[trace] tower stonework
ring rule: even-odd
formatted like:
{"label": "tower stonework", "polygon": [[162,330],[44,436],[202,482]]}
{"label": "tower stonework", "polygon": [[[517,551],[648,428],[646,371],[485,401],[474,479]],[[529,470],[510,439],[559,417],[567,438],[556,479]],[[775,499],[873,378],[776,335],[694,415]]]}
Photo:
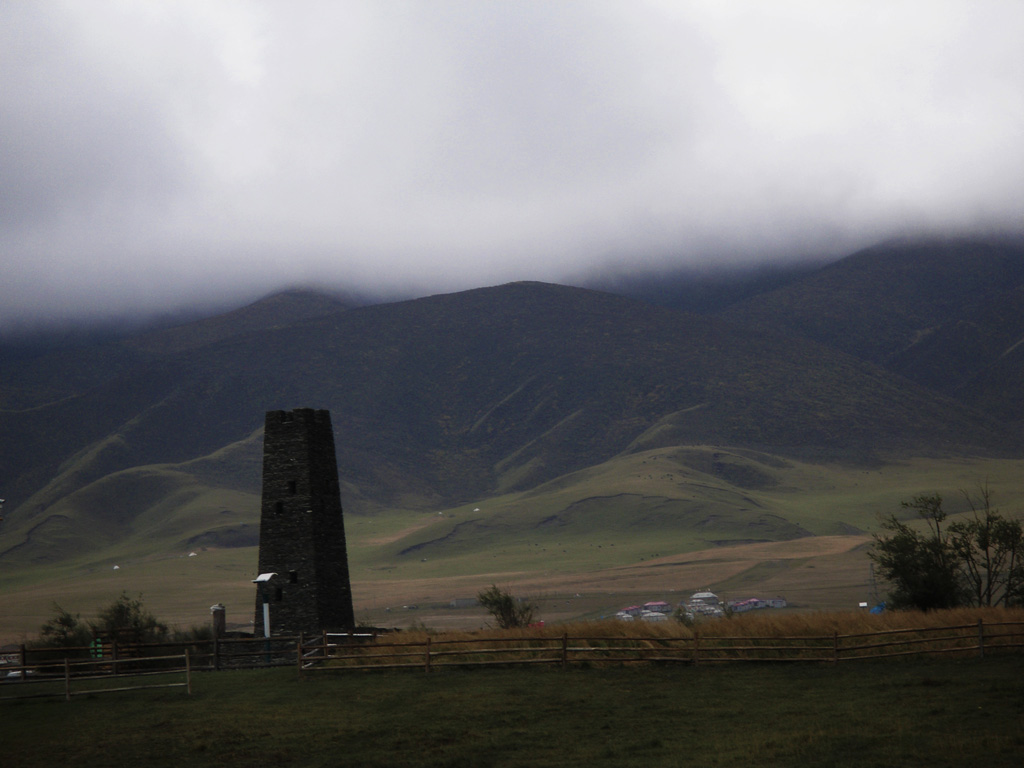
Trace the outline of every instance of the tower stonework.
{"label": "tower stonework", "polygon": [[255,635],[264,635],[263,600],[269,604],[271,634],[275,636],[319,632],[326,629],[350,629],[355,625],[333,432],[329,411],[304,408],[290,411],[268,411],[265,420],[259,558],[259,574],[277,574],[259,586],[255,616]]}

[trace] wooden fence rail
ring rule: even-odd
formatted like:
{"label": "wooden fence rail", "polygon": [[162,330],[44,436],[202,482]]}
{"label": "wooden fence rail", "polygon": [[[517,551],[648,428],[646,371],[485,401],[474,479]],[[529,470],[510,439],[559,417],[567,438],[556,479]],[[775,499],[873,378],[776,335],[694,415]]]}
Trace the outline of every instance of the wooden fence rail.
{"label": "wooden fence rail", "polygon": [[[157,687],[185,686],[191,690],[191,672],[296,665],[300,675],[329,671],[420,669],[430,672],[439,668],[507,665],[616,665],[642,663],[690,664],[765,663],[840,663],[933,654],[973,654],[980,657],[997,652],[1019,652],[1024,646],[1024,622],[978,622],[973,624],[891,630],[839,635],[750,637],[695,634],[691,636],[569,636],[448,638],[430,635],[424,640],[407,640],[397,633],[324,633],[310,637],[226,638],[214,640],[148,644],[111,643],[80,648],[20,648],[17,664],[0,666],[0,699],[12,697],[3,694],[40,691],[39,695],[58,695],[45,689],[42,683],[55,687],[65,684],[59,695],[75,695],[70,685],[90,680],[185,674],[185,682],[163,683]],[[133,684],[127,687],[95,689],[99,692],[138,689],[145,686]],[[20,685],[39,682],[40,687],[22,690]]]}
{"label": "wooden fence rail", "polygon": [[[73,696],[161,688],[185,688],[188,694],[192,693],[192,669],[188,651],[180,655],[122,659],[90,659],[86,660],[66,658],[60,661],[52,661],[30,666],[5,667],[6,674],[15,676],[9,677],[0,691],[0,700],[48,697],[62,697],[69,701]],[[116,683],[116,687],[95,682]],[[158,676],[163,682],[150,682]],[[142,678],[146,678],[146,682],[138,682]]]}
{"label": "wooden fence rail", "polygon": [[575,664],[672,663],[694,664],[751,662],[766,663],[782,662],[833,663],[933,654],[972,653],[982,657],[988,652],[1024,649],[1024,622],[979,623],[966,625],[881,631],[846,635],[771,637],[694,635],[690,637],[584,636],[447,639],[433,636],[421,641],[393,641],[375,636],[370,642],[353,643],[345,636],[325,634],[307,641],[301,640],[297,649],[299,675],[316,672],[419,668],[429,672],[440,667],[464,667],[486,665],[551,664],[565,666]]}
{"label": "wooden fence rail", "polygon": [[0,666],[0,676],[19,667],[33,667],[61,661],[66,657],[72,660],[102,660],[151,659],[163,655],[180,655],[187,651],[190,656],[193,671],[247,668],[259,668],[267,666],[289,666],[294,663],[295,653],[300,637],[290,637],[258,638],[227,638],[204,640],[153,643],[107,642],[75,647],[30,647],[23,644],[19,647],[16,665]]}

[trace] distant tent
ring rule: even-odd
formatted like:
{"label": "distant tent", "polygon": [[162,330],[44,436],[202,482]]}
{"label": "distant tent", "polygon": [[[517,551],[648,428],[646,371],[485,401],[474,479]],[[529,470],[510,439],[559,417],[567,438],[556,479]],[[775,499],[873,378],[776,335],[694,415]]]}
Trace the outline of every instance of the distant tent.
{"label": "distant tent", "polygon": [[874,614],[882,614],[885,610],[885,602],[882,602],[870,609],[869,613]]}

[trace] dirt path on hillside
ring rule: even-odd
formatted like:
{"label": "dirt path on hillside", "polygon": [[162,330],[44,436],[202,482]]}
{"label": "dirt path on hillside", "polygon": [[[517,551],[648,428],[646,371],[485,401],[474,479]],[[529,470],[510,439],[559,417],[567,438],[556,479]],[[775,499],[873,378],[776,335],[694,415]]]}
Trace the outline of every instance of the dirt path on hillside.
{"label": "dirt path on hillside", "polygon": [[432,515],[423,520],[391,534],[366,539],[364,544],[374,546],[387,545],[426,528],[444,519],[440,516],[436,516]]}

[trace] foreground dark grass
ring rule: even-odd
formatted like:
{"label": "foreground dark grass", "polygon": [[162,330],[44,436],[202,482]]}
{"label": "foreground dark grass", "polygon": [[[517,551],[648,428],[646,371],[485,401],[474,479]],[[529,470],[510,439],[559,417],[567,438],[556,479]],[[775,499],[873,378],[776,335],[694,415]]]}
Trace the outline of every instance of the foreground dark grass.
{"label": "foreground dark grass", "polygon": [[0,702],[0,760],[6,768],[55,765],[96,766],[691,766],[1016,766],[1024,762],[1024,658],[1018,657],[831,665],[664,667],[581,669],[530,668],[333,674],[299,680],[293,668],[196,675],[192,697],[177,689],[85,696],[66,702],[60,699]]}

